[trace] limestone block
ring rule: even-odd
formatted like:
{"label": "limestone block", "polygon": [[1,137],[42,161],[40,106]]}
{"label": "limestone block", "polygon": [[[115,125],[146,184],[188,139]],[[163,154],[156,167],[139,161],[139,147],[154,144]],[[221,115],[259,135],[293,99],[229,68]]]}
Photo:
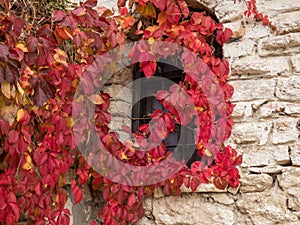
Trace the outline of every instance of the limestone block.
{"label": "limestone block", "polygon": [[299,77],[295,76],[291,76],[293,77],[278,80],[278,82],[276,88],[276,95],[279,99],[283,100],[294,101],[300,101],[300,81]]}
{"label": "limestone block", "polygon": [[296,11],[300,10],[300,1],[290,0],[281,1],[283,0],[277,0],[267,1],[263,0],[261,1],[257,1],[257,5],[260,11],[261,11],[268,14],[268,15],[273,16],[282,13],[287,12]]}
{"label": "limestone block", "polygon": [[283,168],[282,166],[278,165],[268,165],[270,166],[258,167],[253,167],[247,168],[248,171],[253,173],[257,173],[262,174],[260,173],[273,174],[278,174],[282,172]]}
{"label": "limestone block", "polygon": [[296,12],[282,13],[275,15],[277,16],[271,17],[271,19],[274,25],[276,25],[280,33],[284,34],[285,33],[296,32],[300,31],[300,19],[299,21],[300,15],[300,11],[294,11]]}
{"label": "limestone block", "polygon": [[[227,192],[227,190],[222,190],[217,188],[212,184],[207,184],[204,183],[200,184],[200,185],[195,192],[200,193],[209,193],[213,192],[214,193],[218,193]],[[190,193],[192,192],[191,189],[186,188],[184,185],[182,185],[181,190],[181,192],[186,193]]]}
{"label": "limestone block", "polygon": [[222,23],[223,22],[234,21],[243,17],[243,13],[245,10],[245,4],[242,3],[244,2],[239,2],[237,1],[234,5],[232,1],[220,1],[220,2],[215,9],[215,13]]}
{"label": "limestone block", "polygon": [[274,98],[275,86],[275,81],[273,80],[263,80],[263,79],[259,81],[255,80],[248,80],[232,81],[228,82],[233,86],[235,91],[234,94],[231,99],[233,101],[244,101],[248,100],[267,99],[272,99]]}
{"label": "limestone block", "polygon": [[172,196],[158,199],[154,199],[153,204],[153,214],[157,225],[179,225],[177,224],[186,225],[192,224],[194,225],[198,224],[205,225],[232,225],[238,220],[237,215],[232,209],[234,208],[215,203],[208,198],[201,195],[192,194],[194,195],[183,195],[180,197],[176,197]]}
{"label": "limestone block", "polygon": [[255,40],[259,40],[261,38],[266,37],[270,35],[271,29],[268,27],[267,27],[260,23],[255,23],[254,25],[254,22],[251,23],[249,18],[246,18],[246,20],[249,24],[245,27],[245,33],[244,38],[249,38]]}
{"label": "limestone block", "polygon": [[214,201],[224,205],[230,205],[234,204],[234,199],[230,194],[226,193],[214,193],[209,195],[211,196],[209,197],[212,197]]}
{"label": "limestone block", "polygon": [[300,143],[298,142],[299,143],[295,143],[289,146],[290,148],[290,155],[292,163],[292,165],[296,166],[300,166]]}
{"label": "limestone block", "polygon": [[260,166],[281,165],[285,165],[290,163],[289,153],[288,150],[288,146],[281,145],[275,146],[263,146],[259,147],[256,145],[252,145],[254,146],[247,145],[243,151],[243,162],[241,166],[243,167],[256,166]]}
{"label": "limestone block", "polygon": [[223,48],[224,52],[224,56],[232,60],[236,58],[243,57],[241,56],[253,55],[255,50],[254,48],[255,44],[255,42],[250,39],[249,39],[241,41],[225,44]]}
{"label": "limestone block", "polygon": [[237,144],[257,143],[259,145],[264,145],[267,143],[269,134],[270,134],[272,124],[269,122],[266,122],[262,123],[242,123],[238,124],[238,123],[234,124],[231,137],[233,141]]}
{"label": "limestone block", "polygon": [[[286,167],[288,168],[284,168],[283,173],[278,175],[278,179],[280,187],[285,191],[291,189],[290,192],[290,194],[292,194],[300,196],[300,172],[300,168],[296,167]],[[298,190],[299,192],[291,192],[292,188],[297,188],[293,190]]]}
{"label": "limestone block", "polygon": [[235,105],[233,113],[231,114],[232,118],[237,119],[243,118],[247,118],[251,116],[252,114],[252,110],[251,103],[247,102],[236,102]]}
{"label": "limestone block", "polygon": [[257,114],[262,117],[267,117],[283,115],[296,116],[300,115],[300,104],[296,103],[279,102],[277,101],[275,102],[269,102],[259,107]]}
{"label": "limestone block", "polygon": [[112,116],[112,119],[109,125],[110,129],[114,130],[112,131],[122,130],[122,126],[124,125],[130,127],[131,127],[131,122],[130,118],[126,118],[117,116]]}
{"label": "limestone block", "polygon": [[297,122],[298,120],[294,118],[283,118],[275,121],[274,120],[274,125],[272,139],[273,144],[281,144],[297,140],[300,133],[300,132],[296,127]]}
{"label": "limestone block", "polygon": [[264,191],[272,186],[273,180],[273,179],[270,175],[266,174],[241,174],[241,180],[240,178],[241,184],[240,190],[242,193],[251,192],[259,192]]}
{"label": "limestone block", "polygon": [[241,195],[237,200],[237,205],[241,212],[246,214],[250,217],[253,224],[260,225],[291,224],[291,222],[295,222],[298,221],[298,217],[294,215],[286,208],[286,204],[287,198],[283,193],[271,192],[259,192],[257,193],[246,193]]}
{"label": "limestone block", "polygon": [[265,75],[261,77],[270,77],[280,75],[287,75],[289,72],[289,65],[288,58],[282,57],[260,58],[259,58],[255,56],[248,56],[233,61],[231,66],[232,70],[230,75],[235,76],[239,75],[241,79],[242,78],[248,78],[254,75]]}
{"label": "limestone block", "polygon": [[119,71],[116,72],[106,83],[107,85],[112,84],[120,84],[125,86],[127,84],[132,81],[132,78],[133,76],[131,68],[124,68]]}
{"label": "limestone block", "polygon": [[260,40],[258,44],[258,54],[261,56],[274,56],[291,55],[300,52],[300,34],[298,33],[291,33],[291,34],[276,36],[268,37]]}
{"label": "limestone block", "polygon": [[[300,54],[298,54],[294,55],[292,58],[291,56],[291,60],[293,67],[293,68],[296,73],[300,73]],[[300,33],[299,34],[300,36]]]}
{"label": "limestone block", "polygon": [[118,100],[114,101],[112,101],[110,102],[110,106],[108,111],[113,114],[114,114],[126,117],[131,118],[131,111],[132,105],[129,103]]}
{"label": "limestone block", "polygon": [[109,94],[111,98],[111,100],[119,100],[131,103],[132,101],[132,88],[130,87],[125,87],[121,85],[117,85],[113,84],[114,85],[106,86],[103,89],[103,91]]}

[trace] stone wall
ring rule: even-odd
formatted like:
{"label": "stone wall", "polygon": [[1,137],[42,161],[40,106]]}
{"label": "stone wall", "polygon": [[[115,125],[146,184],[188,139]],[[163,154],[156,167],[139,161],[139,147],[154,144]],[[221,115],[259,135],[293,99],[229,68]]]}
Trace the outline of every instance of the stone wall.
{"label": "stone wall", "polygon": [[[235,123],[231,137],[227,142],[243,154],[244,161],[240,168],[241,174],[241,187],[237,190],[228,189],[224,191],[218,190],[209,185],[201,185],[196,193],[192,193],[188,190],[183,190],[183,194],[179,197],[164,197],[158,189],[153,197],[145,200],[146,215],[138,225],[228,225],[273,225],[277,224],[296,225],[300,224],[300,77],[300,1],[294,0],[258,0],[258,7],[260,11],[269,15],[272,22],[278,27],[280,34],[276,35],[263,25],[254,23],[251,19],[243,17],[244,3],[233,4],[233,0],[201,0],[205,5],[214,10],[219,20],[234,31],[234,40],[224,46],[224,54],[231,64],[231,70],[230,83],[235,87],[235,93],[231,101],[236,105],[233,116]],[[121,75],[106,88],[113,98],[111,109],[113,116],[113,123],[111,127],[116,130],[120,130],[121,124],[128,124],[128,111],[130,107],[130,86],[123,90],[127,95],[119,94],[122,87],[130,81]],[[88,207],[82,202],[80,214],[73,212],[73,217],[80,215],[87,222],[91,211],[96,208],[94,203]],[[73,218],[73,225],[85,224]],[[91,198],[84,202],[93,202]],[[124,74],[129,74],[128,69]],[[91,196],[87,191],[86,195]]]}

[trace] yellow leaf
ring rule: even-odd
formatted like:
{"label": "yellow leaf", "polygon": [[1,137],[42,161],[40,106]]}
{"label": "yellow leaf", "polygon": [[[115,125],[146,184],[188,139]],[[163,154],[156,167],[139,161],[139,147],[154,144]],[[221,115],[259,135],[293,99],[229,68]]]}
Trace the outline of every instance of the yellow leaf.
{"label": "yellow leaf", "polygon": [[60,63],[66,66],[67,66],[67,56],[66,52],[58,48],[56,50],[55,48],[56,54],[54,54],[54,60],[58,63]]}
{"label": "yellow leaf", "polygon": [[122,160],[128,160],[128,157],[127,156],[123,151],[121,156]]}
{"label": "yellow leaf", "polygon": [[103,98],[99,95],[95,94],[92,95],[87,98],[94,104],[99,105],[104,103],[104,102]]}
{"label": "yellow leaf", "polygon": [[11,96],[10,83],[9,83],[5,81],[4,80],[1,84],[1,91],[6,98],[10,99]]}
{"label": "yellow leaf", "polygon": [[156,40],[152,37],[151,36],[148,40],[148,42],[151,46],[155,41]]}
{"label": "yellow leaf", "polygon": [[25,110],[24,109],[20,109],[19,111],[18,109],[17,116],[17,121],[20,122],[20,121],[23,117],[25,113]]}
{"label": "yellow leaf", "polygon": [[209,150],[205,149],[204,151],[205,155],[207,155],[209,157],[213,156],[212,155],[212,154]]}
{"label": "yellow leaf", "polygon": [[71,117],[67,117],[66,121],[67,119],[67,127],[69,128],[73,127],[74,121],[73,123],[73,118]]}
{"label": "yellow leaf", "polygon": [[25,153],[25,158],[26,162],[27,163],[23,164],[22,168],[25,170],[30,170],[32,167],[33,166],[31,156],[29,154]]}
{"label": "yellow leaf", "polygon": [[26,47],[24,43],[19,43],[15,46],[20,49],[24,52],[28,52],[28,48]]}
{"label": "yellow leaf", "polygon": [[156,18],[156,11],[153,5],[151,4],[147,4],[146,6],[138,5],[137,9],[140,14],[145,17],[148,17],[149,16],[153,18]]}

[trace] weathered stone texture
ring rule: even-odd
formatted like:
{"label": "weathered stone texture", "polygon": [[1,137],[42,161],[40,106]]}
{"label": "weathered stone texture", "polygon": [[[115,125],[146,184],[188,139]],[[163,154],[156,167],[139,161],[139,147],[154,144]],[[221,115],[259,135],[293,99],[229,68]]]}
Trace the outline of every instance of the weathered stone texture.
{"label": "weathered stone texture", "polygon": [[278,117],[284,115],[295,116],[299,116],[300,114],[300,104],[296,103],[280,102],[277,101],[273,102],[269,102],[261,106],[258,111],[257,114],[262,117]]}
{"label": "weathered stone texture", "polygon": [[224,46],[224,56],[229,59],[233,60],[233,59],[242,57],[243,56],[251,55],[254,53],[255,49],[255,42],[250,39],[249,39],[242,42],[236,42],[230,43]]}
{"label": "weathered stone texture", "polygon": [[300,9],[300,3],[299,1],[291,0],[283,0],[285,1],[279,0],[274,0],[268,1],[262,0],[258,1],[257,0],[259,9],[261,9],[262,12],[267,13],[271,16],[279,14],[285,12],[299,11]]}
{"label": "weathered stone texture", "polygon": [[260,75],[262,75],[259,77],[271,77],[280,75],[284,75],[288,74],[289,68],[290,70],[288,59],[289,58],[281,57],[259,58],[251,55],[251,56],[244,57],[240,59],[236,60],[232,62],[232,75],[234,79],[237,76],[242,76],[239,78],[251,78],[251,76]]}
{"label": "weathered stone texture", "polygon": [[294,69],[294,72],[299,73],[300,73],[300,52],[297,52],[299,53],[291,57],[291,61]]}
{"label": "weathered stone texture", "polygon": [[221,204],[217,203],[212,204],[213,201],[214,200],[208,197],[204,197],[200,195],[193,194],[191,195],[184,195],[180,197],[171,197],[159,199],[154,199],[153,204],[153,214],[156,220],[157,225],[197,225],[201,224],[206,225],[231,225],[235,223],[238,219],[238,215],[234,211],[232,207],[225,206]]}
{"label": "weathered stone texture", "polygon": [[269,134],[270,134],[272,124],[270,123],[243,123],[239,124],[235,123],[233,127],[231,139],[237,144],[255,143],[258,145],[264,145],[267,143]]}
{"label": "weathered stone texture", "polygon": [[273,23],[276,25],[280,33],[285,34],[283,33],[290,32],[299,32],[300,30],[300,19],[299,21],[300,15],[300,11],[296,11],[294,12],[284,13],[278,14],[272,18]]}
{"label": "weathered stone texture", "polygon": [[251,218],[252,224],[259,225],[268,225],[283,224],[287,225],[293,222],[297,222],[298,220],[297,216],[293,215],[286,207],[287,197],[283,193],[269,192],[262,192],[258,193],[246,193],[241,195],[237,200],[237,205],[241,212],[247,214]]}
{"label": "weathered stone texture", "polygon": [[264,191],[268,189],[272,186],[273,180],[273,179],[270,175],[264,174],[243,174],[243,176],[241,178],[241,184],[240,190],[242,193],[251,192],[259,192]]}
{"label": "weathered stone texture", "polygon": [[261,56],[273,56],[292,55],[300,52],[300,35],[297,33],[292,33],[290,34],[273,37],[271,37],[265,38],[260,40],[258,44],[258,54]]}
{"label": "weathered stone texture", "polygon": [[276,84],[275,80],[258,80],[260,81],[252,80],[239,80],[237,81],[231,81],[230,84],[234,87],[235,91],[233,97],[232,96],[232,101],[243,101],[261,99],[274,99],[275,85]]}
{"label": "weathered stone texture", "polygon": [[297,101],[299,104],[300,98],[300,78],[297,76],[292,76],[292,77],[285,79],[279,79],[276,88],[276,95],[279,99],[283,100],[292,101]]}
{"label": "weathered stone texture", "polygon": [[298,136],[300,135],[300,131],[296,128],[297,122],[299,120],[292,118],[285,118],[283,119],[279,119],[275,121],[274,122],[273,134],[272,139],[273,144],[281,144],[289,142],[298,140]]}
{"label": "weathered stone texture", "polygon": [[298,142],[299,143],[295,143],[289,146],[290,148],[290,155],[292,163],[292,165],[296,166],[300,166],[300,143]]}
{"label": "weathered stone texture", "polygon": [[242,166],[248,167],[254,166],[252,167],[258,166],[279,165],[285,165],[290,163],[289,153],[288,150],[288,146],[281,145],[277,146],[267,146],[259,147],[255,145],[251,146],[250,147],[249,145],[244,147],[243,154],[243,161]]}

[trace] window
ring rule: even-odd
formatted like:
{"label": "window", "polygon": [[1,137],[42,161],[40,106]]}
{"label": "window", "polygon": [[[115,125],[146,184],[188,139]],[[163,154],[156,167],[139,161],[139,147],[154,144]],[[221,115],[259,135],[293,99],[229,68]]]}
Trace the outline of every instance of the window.
{"label": "window", "polygon": [[[149,114],[153,113],[156,110],[164,110],[162,105],[153,95],[159,90],[168,90],[170,86],[174,83],[179,83],[180,81],[184,81],[184,73],[177,68],[167,64],[158,63],[157,71],[154,76],[166,78],[159,82],[156,80],[147,79],[147,80],[142,79],[138,80],[138,79],[144,77],[142,73],[138,71],[138,69],[134,67],[134,80],[137,80],[133,89],[133,102],[136,102],[133,107],[132,114],[132,132],[136,132],[141,124],[145,124],[150,122]],[[166,146],[166,150],[174,152],[172,156],[178,160],[184,159],[188,166],[189,166],[195,161],[200,159],[195,149],[194,138],[194,128],[186,126],[175,125],[175,131],[169,134],[168,138],[165,141]],[[142,92],[146,92],[142,95],[150,96],[152,97],[141,98]],[[178,144],[180,137],[182,143]],[[167,83],[166,79],[171,80]],[[177,150],[175,150],[177,146]]]}
{"label": "window", "polygon": [[[148,80],[146,83],[138,83],[133,88],[133,102],[137,102],[133,107],[132,112],[132,132],[136,132],[139,126],[150,122],[149,114],[154,112],[155,110],[159,109],[163,110],[162,105],[153,97],[149,97],[142,99],[138,102],[136,100],[140,98],[142,92],[146,92],[150,90],[155,93],[146,93],[151,95],[155,94],[157,90],[167,90],[170,85],[163,82],[159,84],[155,83],[155,84]],[[195,128],[187,127],[177,126],[174,132],[170,134],[168,138],[165,141],[167,147],[167,151],[174,151],[177,146],[178,149],[173,156],[179,160],[184,158],[188,167],[195,161],[202,159],[198,156],[194,141],[194,132]],[[176,68],[166,64],[162,64],[158,63],[157,70],[154,76],[160,76],[168,79],[176,83],[184,80],[184,73]],[[201,12],[205,11],[217,24],[219,21],[215,14],[208,8],[197,1],[191,0],[186,0],[189,6],[190,12]],[[221,45],[214,38],[211,40],[214,57],[223,59],[223,50]],[[134,67],[133,72],[133,77],[135,81],[143,76],[138,67]],[[138,39],[137,37],[129,35],[129,39],[135,41],[134,37]],[[181,138],[180,147],[178,144],[179,138]]]}

